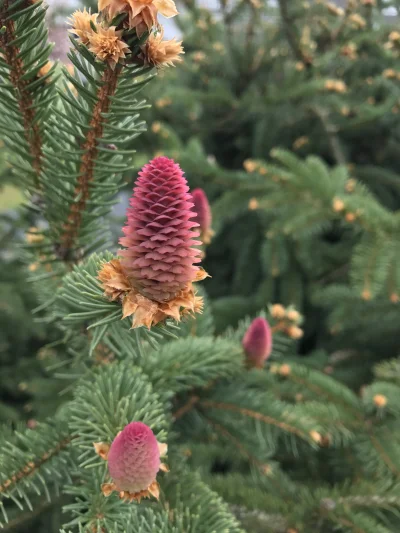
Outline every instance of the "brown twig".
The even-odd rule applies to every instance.
[[[40,183],[39,179],[42,168],[42,139],[39,126],[35,119],[36,115],[31,94],[27,88],[31,80],[24,80],[23,76],[25,73],[23,59],[19,57],[20,49],[15,46],[9,44],[16,39],[14,21],[9,18],[8,7],[9,9],[9,0],[4,0],[3,4],[0,8],[0,27],[5,28],[4,33],[0,35],[0,45],[3,50],[3,59],[10,68],[10,80],[15,90],[15,96],[23,119],[24,127],[24,135],[28,145],[32,159],[32,165],[35,171],[34,183],[36,188],[40,188]]]
[[[200,397],[194,395],[189,398],[188,402],[178,409],[173,415],[174,420],[177,420],[183,416],[188,412],[199,402],[200,398]]]
[[[400,472],[396,465],[395,465],[382,446],[376,437],[370,434],[369,433],[369,437],[373,446],[384,462],[388,468],[396,478],[400,478]]]
[[[22,468],[0,484],[0,493],[10,490],[17,482],[27,477],[35,472],[35,471],[65,448],[66,448],[71,441],[73,437],[67,437],[61,441],[53,448],[47,452],[46,452],[39,458],[35,461],[30,461]]]
[[[84,152],[82,156],[78,178],[74,193],[74,198],[79,197],[78,201],[72,203],[68,217],[63,229],[63,233],[61,237],[61,249],[64,256],[68,257],[74,245],[79,233],[82,221],[82,217],[90,195],[89,187],[94,177],[96,163],[96,159],[98,152],[98,139],[102,137],[106,120],[102,114],[108,113],[111,102],[110,98],[114,95],[117,85],[118,78],[121,68],[117,66],[113,71],[108,64],[100,81],[102,82],[97,94],[97,101],[93,109],[92,117],[86,137],[81,148]]]
[[[228,411],[232,411],[240,414],[260,421],[265,423],[269,425],[273,425],[283,430],[294,434],[303,439],[309,440],[306,434],[297,428],[290,425],[284,422],[281,422],[271,417],[250,409],[240,407],[236,405],[220,402],[215,402],[211,400],[204,400],[200,402],[200,407],[206,407]]]

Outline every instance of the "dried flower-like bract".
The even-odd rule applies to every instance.
[[[196,296],[192,283],[205,278],[207,274],[195,264],[200,262],[200,250],[194,247],[202,243],[194,239],[199,235],[193,229],[199,225],[190,219],[195,217],[192,200],[186,180],[180,167],[172,160],[165,157],[158,157],[145,166],[139,174],[130,203],[127,225],[123,229],[125,235],[119,242],[126,248],[120,252],[121,260],[114,260],[105,264],[98,275],[108,299],[122,301],[124,317],[134,315],[132,327],[146,326],[150,327],[169,317],[179,321],[183,315],[202,311],[202,299]]]
[[[243,348],[246,354],[249,365],[258,368],[262,368],[265,362],[271,354],[272,350],[272,332],[269,324],[263,317],[258,317],[251,323],[245,334],[242,342]]]
[[[151,33],[146,43],[142,48],[142,50],[146,63],[159,68],[163,66],[174,66],[174,63],[181,62],[182,58],[179,56],[184,53],[184,51],[181,42],[178,42],[174,39],[163,41],[163,30],[156,35]]]
[[[83,44],[87,45],[89,42],[89,37],[94,33],[91,24],[97,25],[96,24],[98,13],[91,14],[90,9],[88,12],[85,7],[83,11],[78,10],[74,12],[69,20],[69,24],[73,27],[68,32],[75,34],[80,40]]]
[[[111,68],[115,68],[116,64],[127,56],[125,54],[129,49],[128,45],[121,40],[122,31],[116,31],[115,26],[105,29],[99,26],[96,32],[92,32],[89,37],[89,50],[95,54],[97,58],[110,64]]]
[[[175,4],[173,0],[99,0],[99,10],[105,13],[110,22],[118,13],[128,13],[129,28],[136,28],[139,37],[146,29],[150,30],[157,24],[157,14],[159,13],[168,18],[172,17],[178,14]]]
[[[211,228],[212,220],[212,216],[210,207],[207,196],[203,190],[199,188],[192,190],[192,194],[194,205],[194,210],[197,216],[196,216],[195,220],[199,225],[201,234],[200,236],[204,244],[209,244],[214,233]]]
[[[112,482],[103,484],[102,491],[105,496],[109,496],[112,492],[117,491],[121,499],[140,501],[140,499],[153,496],[158,499],[159,495],[159,486],[155,478],[159,470],[168,471],[166,465],[162,464],[160,457],[166,454],[167,446],[158,442],[152,430],[145,424],[141,422],[131,422],[118,434],[110,446],[100,443],[94,444],[96,452],[104,459],[108,460],[108,469]]]

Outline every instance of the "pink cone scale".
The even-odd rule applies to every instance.
[[[191,282],[195,279],[199,268],[194,265],[200,261],[200,251],[192,246],[202,244],[194,239],[200,235],[193,229],[200,225],[192,220],[196,215],[192,209],[194,204],[183,172],[178,164],[166,157],[157,157],[143,167],[136,182],[127,215],[128,221],[123,230],[125,236],[120,239],[120,244],[126,248],[120,252],[122,266],[131,284],[145,297],[157,302],[164,302],[172,299]]]
[[[155,436],[151,429],[145,424],[141,422],[132,422],[126,426],[120,434],[116,437],[112,443],[108,453],[108,466],[109,472],[117,491],[126,491],[130,493],[138,493],[146,490],[155,480],[161,464],[159,446]]]
[[[210,242],[213,233],[211,229],[212,220],[212,216],[210,207],[208,199],[203,189],[197,188],[192,191],[193,200],[194,204],[194,210],[196,214],[195,220],[199,225],[201,233],[201,237],[204,243],[207,244]]]
[[[263,317],[258,317],[252,321],[243,338],[242,343],[243,348],[246,354],[249,365],[261,369],[265,362],[271,354],[272,350],[272,332],[269,324]]]

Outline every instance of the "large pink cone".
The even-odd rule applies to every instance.
[[[111,445],[108,455],[108,466],[110,475],[116,487],[120,491],[127,491],[132,493],[136,493],[147,489],[155,479],[160,467],[160,454],[157,441],[151,429],[145,424],[141,422],[132,422],[126,426],[123,430],[114,440]]]
[[[198,233],[192,230],[199,225],[190,219],[194,218],[193,203],[186,180],[180,167],[172,160],[165,157],[158,157],[143,167],[136,182],[127,215],[128,219],[127,225],[123,229],[125,236],[120,239],[120,243],[127,248],[121,252],[121,263],[131,282],[143,296],[159,302],[168,301],[173,298],[195,278],[198,268],[193,264],[200,262],[200,251],[191,247],[202,244],[192,239],[198,237]]]
[[[263,317],[255,318],[247,330],[243,338],[242,344],[248,359],[249,363],[259,368],[263,366],[264,362],[268,359],[272,351],[272,332],[269,324]]]
[[[197,188],[192,191],[192,195],[194,204],[194,210],[196,214],[195,221],[199,223],[200,229],[202,233],[208,232],[211,228],[212,220],[212,216],[210,206],[206,195],[203,189]]]

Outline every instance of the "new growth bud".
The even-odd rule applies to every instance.
[[[247,357],[248,365],[258,368],[262,368],[265,362],[271,354],[272,350],[272,332],[269,324],[263,317],[257,317],[250,325],[243,338],[242,345]]]

